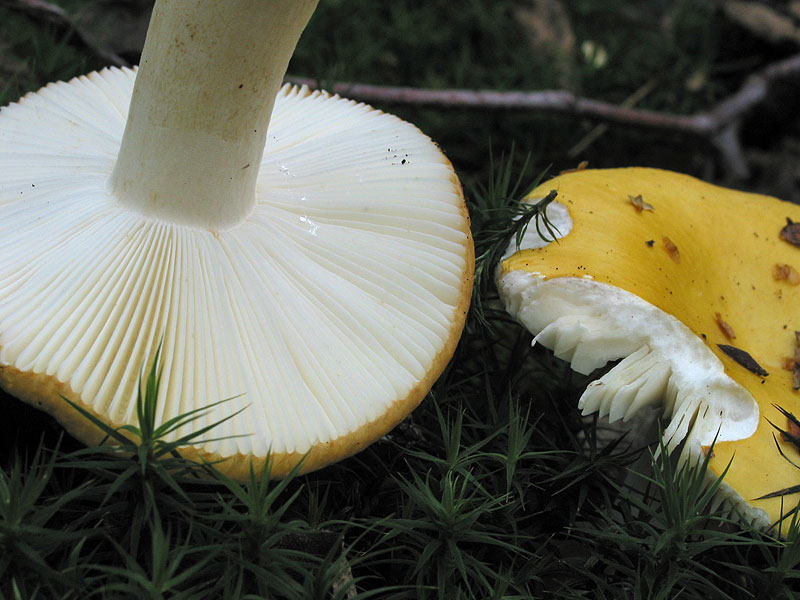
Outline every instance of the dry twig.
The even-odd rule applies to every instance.
[[[573,116],[638,128],[664,131],[706,140],[719,152],[726,171],[738,178],[746,178],[749,171],[738,134],[743,118],[767,98],[770,86],[778,81],[784,81],[800,76],[800,53],[789,58],[772,64],[749,77],[738,91],[709,110],[689,115],[680,115],[626,107],[578,96],[566,90],[520,91],[485,91],[450,89],[428,89],[408,87],[397,87],[341,82],[333,84],[331,92],[366,102],[483,110],[517,110]],[[316,82],[308,78],[290,77],[287,81],[316,88]]]

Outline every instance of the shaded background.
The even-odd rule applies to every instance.
[[[673,114],[704,112],[742,87],[748,78],[768,65],[800,51],[800,2],[783,0],[463,0],[455,4],[448,0],[377,2],[373,0],[322,0],[290,64],[290,75],[314,78],[324,88],[338,81],[430,88],[521,90],[561,89],[605,102]],[[737,132],[745,151],[747,173],[732,173],[708,140],[671,132],[615,124],[610,127],[571,115],[539,114],[533,111],[427,108],[372,102],[417,124],[442,146],[467,184],[486,180],[490,151],[497,155],[513,148],[520,159],[529,155],[536,169],[563,170],[585,160],[593,167],[639,165],[671,168],[708,179],[797,201],[800,148],[798,121],[798,76],[788,76],[770,87],[767,100],[743,115]],[[53,80],[64,79],[110,64],[137,63],[152,3],[147,0],[58,0],[50,4],[39,0],[0,0],[0,104]]]

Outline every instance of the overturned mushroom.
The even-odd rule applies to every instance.
[[[458,178],[438,148],[416,128],[392,116],[340,97],[280,85],[290,56],[317,0],[157,1],[138,71],[111,69],[46,87],[0,110],[0,384],[12,394],[55,415],[76,437],[96,441],[100,433],[58,396],[62,393],[113,427],[134,422],[137,379],[161,343],[163,372],[158,422],[228,397],[195,422],[199,428],[247,408],[214,431],[216,439],[185,450],[187,456],[216,460],[232,476],[244,476],[270,453],[275,475],[286,474],[306,453],[305,471],[351,455],[390,429],[419,403],[451,357],[462,329],[470,296],[473,260],[469,223]]]
[[[782,239],[781,230],[788,219],[800,219],[800,207],[776,199],[719,188],[684,175],[651,169],[635,168],[574,172],[549,181],[530,194],[531,201],[557,189],[557,200],[547,211],[561,235],[557,243],[547,243],[529,231],[530,243],[503,261],[498,274],[499,289],[509,312],[535,334],[535,340],[570,362],[574,370],[587,374],[611,361],[620,360],[606,375],[589,385],[579,401],[585,414],[596,412],[612,420],[629,419],[645,406],[662,406],[666,420],[664,435],[668,449],[683,443],[684,458],[700,456],[717,439],[709,469],[718,476],[730,465],[723,487],[747,519],[766,527],[797,505],[800,477],[798,449],[776,430],[788,428],[783,410],[800,415],[800,399],[793,387],[793,373],[781,367],[786,356],[794,356],[800,289],[773,277],[773,265],[798,263],[800,249]],[[657,208],[652,211],[632,211],[628,197],[640,195]],[[670,239],[670,248],[647,244],[647,240]],[[735,339],[720,328],[717,316],[722,314]]]

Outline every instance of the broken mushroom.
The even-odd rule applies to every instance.
[[[68,397],[112,427],[133,423],[139,376],[161,346],[162,379],[158,399],[158,423],[225,398],[189,426],[203,427],[245,410],[220,425],[213,438],[183,451],[188,457],[221,461],[218,468],[235,477],[245,477],[270,454],[273,474],[284,475],[305,456],[305,472],[354,453],[388,431],[421,401],[452,355],[464,323],[472,285],[473,251],[463,193],[452,167],[434,143],[412,125],[363,104],[280,84],[294,47],[317,0],[157,1],[138,72],[111,68],[43,88],[0,110],[0,385],[10,393],[53,414],[79,439],[97,441],[101,433],[59,396]]]
[[[800,219],[800,207],[773,198],[720,188],[684,175],[652,169],[634,168],[575,172],[547,182],[529,195],[531,202],[556,189],[558,196],[547,212],[561,239],[549,244],[530,230],[522,249],[502,261],[498,274],[498,286],[508,311],[535,335],[534,341],[548,347],[580,373],[588,374],[612,361],[620,361],[585,390],[579,402],[583,411],[626,421],[647,406],[663,407],[665,445],[671,450],[682,444],[682,458],[698,458],[715,443],[709,470],[718,477],[731,463],[723,484],[726,496],[749,520],[766,528],[797,505],[800,477],[798,449],[777,431],[790,427],[784,412],[800,415],[800,397],[793,388],[793,373],[782,368],[786,356],[794,356],[800,292],[791,284],[773,279],[774,264],[797,264],[800,250],[780,237],[787,218]],[[631,211],[628,198],[640,195],[657,208],[652,211]],[[658,252],[642,242],[669,238],[670,247]],[[719,326],[723,314],[729,333]]]

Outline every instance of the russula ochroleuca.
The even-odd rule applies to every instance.
[[[66,396],[113,427],[134,423],[138,378],[161,344],[162,377],[157,422],[229,397],[192,423],[199,428],[245,409],[213,432],[216,440],[185,449],[186,456],[220,461],[219,469],[243,478],[271,452],[273,475],[284,475],[306,455],[306,472],[352,454],[389,430],[421,401],[452,355],[464,323],[472,286],[473,250],[463,192],[451,165],[434,143],[412,125],[368,106],[318,92],[280,85],[290,57],[317,0],[173,0],[156,2],[139,70],[109,69],[43,88],[0,110],[0,384],[12,394],[55,415],[78,438],[97,441],[100,432],[59,396]]]
[[[709,465],[713,475],[720,476],[730,464],[722,487],[729,500],[751,521],[767,528],[798,504],[800,452],[790,436],[800,437],[791,415],[800,415],[800,369],[796,330],[800,330],[800,235],[792,224],[800,219],[800,207],[774,198],[724,189],[681,174],[652,169],[579,170],[546,182],[528,196],[531,202],[555,190],[558,198],[546,211],[559,233],[557,242],[546,243],[530,228],[522,249],[504,260],[498,272],[499,289],[508,311],[535,335],[535,340],[570,362],[574,370],[587,374],[611,361],[620,360],[609,372],[589,385],[579,401],[584,412],[607,416],[611,421],[630,418],[646,406],[664,407],[664,441],[670,450],[683,443],[684,457],[702,457],[714,443]]]

